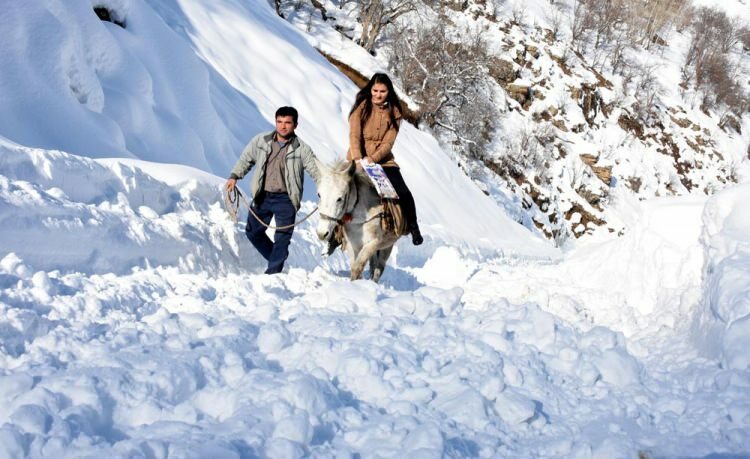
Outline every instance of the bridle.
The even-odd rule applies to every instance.
[[[319,214],[321,219],[323,219],[336,222],[337,224],[342,225],[352,222],[353,218],[352,213],[358,202],[359,198],[359,194],[356,182],[352,179],[350,186],[350,188],[347,192],[341,207],[341,215],[337,217],[328,215],[320,211]],[[352,194],[355,196],[353,204],[347,212],[347,208]]]

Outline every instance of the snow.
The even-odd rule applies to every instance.
[[[269,128],[274,108],[291,100],[303,114],[299,132],[325,161],[342,154],[346,140],[345,113],[356,89],[310,48],[310,39],[277,17],[265,2],[106,1],[126,18],[126,29],[98,22],[86,1],[10,3],[0,16],[0,26],[17,38],[0,48],[0,91],[7,104],[0,109],[0,457],[576,457],[635,457],[642,452],[656,457],[747,456],[750,443],[750,341],[750,187],[744,183],[709,197],[663,198],[642,202],[614,187],[612,199],[626,231],[619,237],[598,235],[561,254],[516,223],[475,187],[427,135],[407,126],[399,136],[396,153],[417,199],[428,241],[418,248],[400,241],[379,284],[347,280],[347,262],[341,253],[323,260],[313,218],[296,230],[286,271],[277,276],[263,276],[264,264],[221,206],[222,176],[249,135]],[[301,213],[314,210],[310,186]],[[77,72],[63,71],[76,60]],[[283,69],[290,85],[278,81]]]

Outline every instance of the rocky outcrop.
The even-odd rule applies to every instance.
[[[489,70],[490,76],[501,85],[506,85],[514,81],[519,77],[519,73],[515,68],[513,62],[504,59],[494,58]]]
[[[583,162],[588,165],[593,172],[606,186],[610,186],[612,178],[612,167],[610,166],[603,167],[597,165],[598,161],[598,157],[593,155],[587,154],[581,154],[580,157]]]

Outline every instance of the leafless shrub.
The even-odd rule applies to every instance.
[[[690,6],[686,0],[647,0],[638,5],[632,5],[628,16],[629,20],[629,27],[632,32],[636,42],[648,50],[653,44],[658,42],[657,38],[666,35],[667,31],[677,24],[681,21],[684,13]]]
[[[574,0],[571,19],[571,40],[573,44],[579,52],[583,51],[586,36],[589,30],[591,30],[595,22],[595,19],[590,9],[586,0]]]
[[[490,141],[498,115],[496,105],[491,98],[492,91],[487,70],[490,58],[486,44],[479,33],[469,31],[458,40],[452,42],[443,24],[425,26],[418,30],[404,30],[393,42],[392,71],[400,80],[406,93],[420,104],[419,122],[451,138],[460,149],[474,157],[481,157]]]
[[[750,51],[750,26],[745,26],[740,29],[738,33],[740,41],[745,51]]]
[[[633,46],[632,37],[630,30],[630,21],[632,13],[632,2],[625,0],[574,0],[571,28],[572,42],[576,50],[581,53],[590,52],[590,57],[594,67],[603,69],[608,62],[615,72],[619,72],[626,65],[625,56],[626,50]]]
[[[739,65],[731,59],[729,53],[743,38],[743,29],[737,22],[732,20],[722,11],[710,8],[701,8],[696,11],[691,25],[692,33],[690,44],[682,70],[684,84],[694,83],[701,97],[701,108],[707,111],[723,105],[736,114],[748,112],[748,96],[740,82],[742,76]]]
[[[416,8],[415,0],[362,0],[358,2],[359,14],[359,18],[362,28],[362,32],[360,38],[356,41],[369,52],[373,52],[375,43],[383,30],[387,25],[392,23],[404,14],[414,11]]]
[[[747,97],[738,81],[738,67],[730,61],[728,57],[724,54],[713,53],[708,55],[697,64],[695,75],[696,87],[704,93],[701,105],[704,110],[708,110],[722,104],[740,113],[747,110],[746,103]]]
[[[632,82],[632,89],[636,102],[633,107],[636,117],[642,122],[648,124],[651,120],[655,112],[655,105],[661,93],[661,88],[656,75],[657,65],[647,65],[636,67],[634,71],[629,77]]]
[[[553,6],[548,9],[545,14],[547,20],[550,25],[553,39],[556,40],[560,39],[564,17],[563,12],[558,8]]]
[[[527,11],[525,6],[523,2],[517,2],[513,6],[511,14],[511,19],[513,24],[520,26],[518,27],[523,27],[526,21]]]
[[[515,131],[512,136],[502,139],[504,150],[499,160],[511,177],[523,175],[529,170],[538,171],[546,171],[548,162],[553,158],[553,145],[557,138],[555,129],[547,123],[536,125],[532,127],[526,126]]]

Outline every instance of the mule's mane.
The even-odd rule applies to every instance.
[[[374,188],[372,181],[368,178],[366,174],[363,170],[357,169],[354,175],[355,182],[359,185],[360,184],[365,184],[373,188]],[[351,161],[343,159],[339,159],[334,162],[331,167],[333,171],[341,173],[346,171],[351,165]]]

